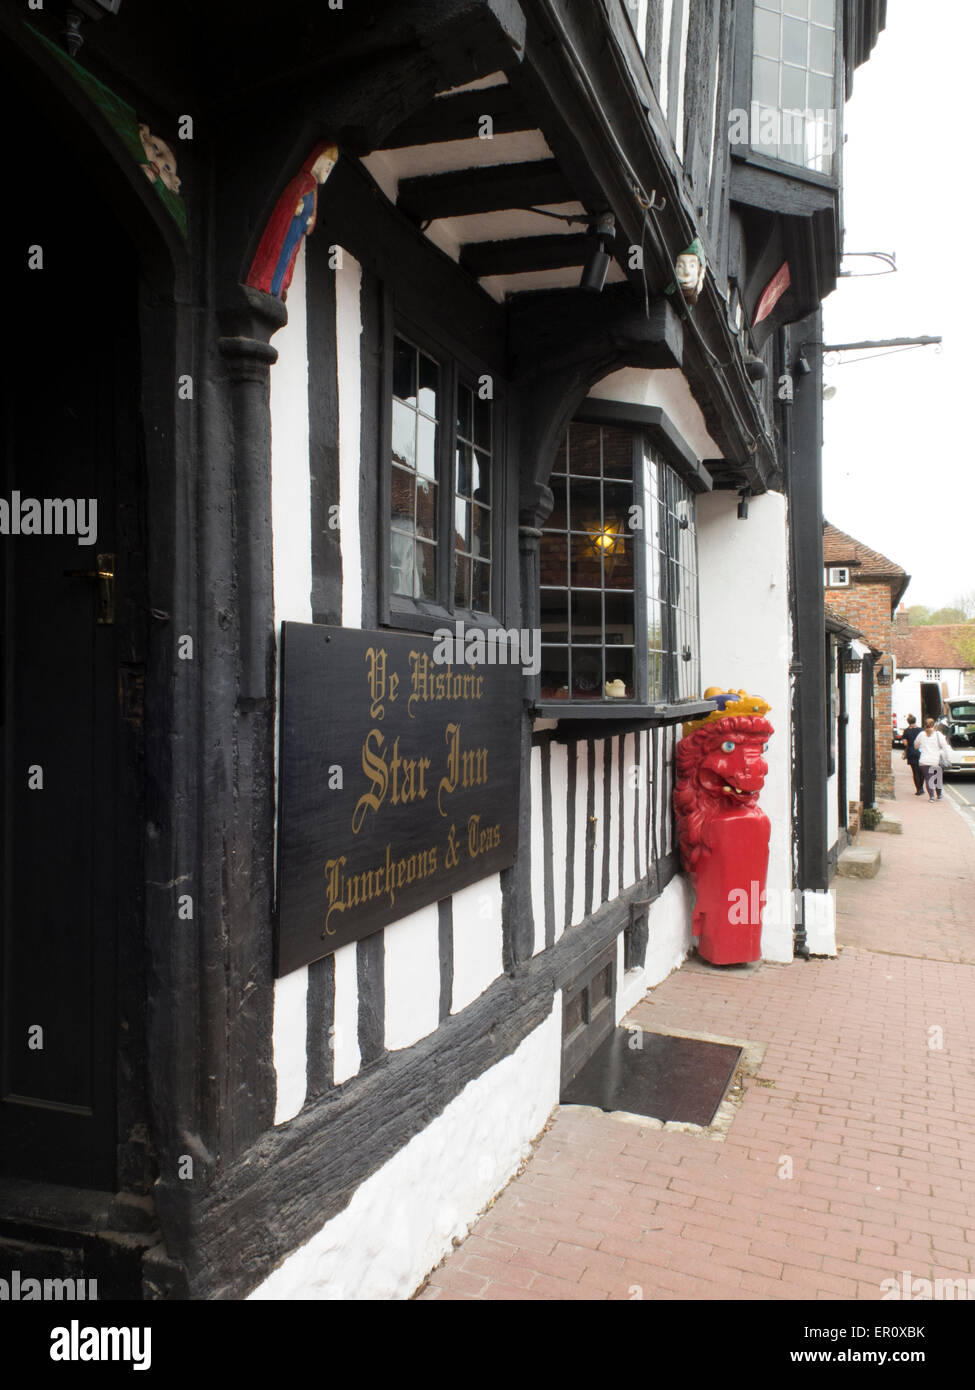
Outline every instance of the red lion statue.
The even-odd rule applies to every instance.
[[[769,706],[762,700],[736,691],[721,697],[709,691],[707,697],[724,699],[723,709],[694,724],[685,725],[685,734],[676,748],[677,780],[674,800],[682,859],[697,892],[692,927],[701,957],[715,964],[741,963],[761,958],[761,906],[764,900],[769,851],[770,821],[757,803],[769,767],[761,756],[774,729],[763,716]]]

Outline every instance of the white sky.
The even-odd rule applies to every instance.
[[[857,70],[845,116],[844,209],[846,251],[896,251],[898,273],[873,279],[842,279],[823,307],[826,343],[941,334],[943,348],[925,347],[852,364],[861,353],[843,353],[834,367],[827,358],[825,380],[838,394],[824,405],[824,514],[831,523],[900,564],[913,577],[903,602],[938,608],[975,589],[975,500],[972,435],[975,399],[972,250],[966,241],[975,197],[975,158],[971,153],[970,104],[975,93],[975,4],[970,0],[888,0],[887,24],[869,60]],[[881,262],[851,257],[843,268],[857,272],[883,268]]]

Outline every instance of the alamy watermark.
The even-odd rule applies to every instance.
[[[965,1277],[914,1278],[910,1270],[903,1270],[899,1277],[891,1277],[880,1282],[881,1300],[926,1301],[975,1301],[975,1278]]]
[[[0,496],[0,535],[76,535],[78,545],[93,545],[97,538],[97,498],[43,498],[24,497],[15,489],[8,500]]]
[[[92,1279],[23,1277],[18,1269],[13,1269],[9,1278],[0,1278],[0,1301],[97,1301],[97,1279]]]
[[[758,880],[752,880],[748,885],[728,890],[728,925],[758,925],[760,921],[767,927],[778,926],[802,925],[806,913],[813,909],[813,917],[818,920],[820,910],[818,903],[835,898],[834,890],[789,890],[763,889]]]
[[[750,109],[738,108],[730,110],[728,118],[728,140],[733,145],[743,145],[758,149],[764,148],[774,153],[785,147],[801,148],[811,155],[820,156],[832,154],[835,148],[836,112],[833,108],[782,109],[762,106],[754,101]],[[815,132],[815,148],[810,148],[810,136]]]
[[[540,671],[541,645],[541,634],[539,629],[466,628],[463,621],[456,621],[453,628],[439,628],[434,633],[433,663],[439,665],[520,665],[524,675],[536,675]]]

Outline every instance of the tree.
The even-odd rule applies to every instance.
[[[924,605],[911,605],[907,610],[908,622],[910,626],[929,625],[931,621],[931,610]]]
[[[975,588],[956,597],[953,606],[961,609],[964,613],[964,617],[963,621],[970,622],[975,621]]]
[[[946,607],[933,611],[928,620],[929,624],[957,624],[966,622],[966,615],[963,609],[959,607]]]

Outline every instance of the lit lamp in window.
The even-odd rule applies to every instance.
[[[625,543],[620,522],[596,528],[587,528],[593,552],[598,555],[615,555],[623,552]]]

